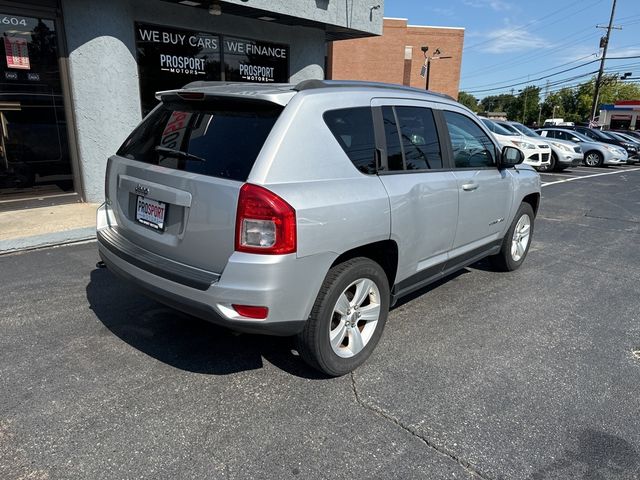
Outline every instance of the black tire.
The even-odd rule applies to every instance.
[[[332,267],[327,274],[303,331],[296,338],[296,346],[301,357],[312,367],[330,376],[342,376],[352,371],[365,362],[375,348],[382,334],[388,314],[390,298],[388,278],[380,265],[368,258],[358,257]],[[364,279],[371,280],[377,288],[379,296],[375,305],[379,305],[378,319],[368,340],[359,352],[348,358],[344,358],[336,353],[330,343],[330,334],[335,323],[347,317],[342,317],[334,310],[340,297],[350,286]],[[336,347],[346,350],[352,338],[346,334],[343,338],[348,344]],[[366,298],[376,298],[375,292],[370,288]],[[361,321],[356,319],[355,328],[362,332]]]
[[[494,269],[498,271],[513,271],[519,268],[525,260],[530,247],[534,231],[534,223],[535,218],[533,209],[529,203],[522,203],[519,208],[510,227],[505,235],[500,252],[493,256],[489,257],[489,260]],[[529,220],[529,233],[526,246],[523,252],[519,258],[515,259],[512,253],[512,246],[514,239],[514,233],[519,222],[524,216],[528,216]]]
[[[584,164],[589,167],[602,167],[604,160],[603,155],[599,152],[595,150],[585,152],[584,157]]]
[[[538,167],[538,171],[543,172],[550,172],[555,170],[556,168],[557,163],[557,159],[554,153],[551,153],[550,161],[549,165],[545,166],[542,166]]]

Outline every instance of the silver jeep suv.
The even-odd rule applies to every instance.
[[[312,366],[330,375],[343,375],[365,362],[381,337],[390,307],[396,300],[487,256],[498,270],[514,270],[521,265],[529,249],[540,198],[540,178],[532,168],[522,164],[522,152],[512,147],[498,148],[498,142],[474,114],[448,97],[410,88],[383,84],[308,80],[297,85],[265,84],[193,83],[180,90],[158,93],[161,104],[142,121],[107,164],[105,202],[98,211],[99,254],[110,271],[139,285],[146,293],[167,305],[238,331],[295,336],[299,353]]]

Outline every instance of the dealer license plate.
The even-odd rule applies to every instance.
[[[135,217],[138,222],[159,231],[163,231],[167,207],[166,203],[157,201],[141,196],[137,196],[136,216]]]

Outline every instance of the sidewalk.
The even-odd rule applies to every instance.
[[[92,239],[95,238],[96,214],[97,204],[79,203],[4,212],[0,212],[0,255],[18,251]]]

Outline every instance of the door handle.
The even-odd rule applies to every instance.
[[[472,191],[477,189],[479,185],[476,183],[468,183],[462,185],[462,189],[465,191]]]

